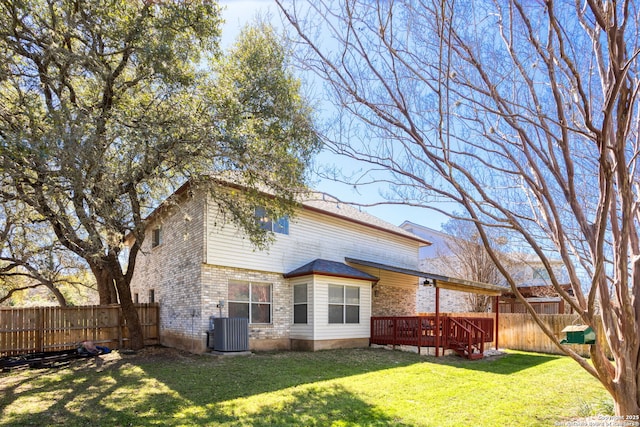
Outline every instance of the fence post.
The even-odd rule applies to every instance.
[[[43,307],[38,307],[36,311],[36,320],[35,324],[36,328],[35,341],[37,352],[44,352],[44,332],[43,334],[44,326],[44,318]]]
[[[498,351],[499,349],[499,318],[500,306],[499,304],[500,296],[496,296],[495,299],[495,319],[494,332],[495,346],[495,350]]]

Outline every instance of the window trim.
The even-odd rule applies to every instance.
[[[256,325],[273,325],[273,283],[241,280],[229,280],[227,288],[227,309],[229,314],[232,304],[244,304],[248,305],[248,318],[249,324]],[[230,298],[229,291],[233,284],[249,284],[248,295],[248,300],[244,301],[240,300],[234,300]],[[269,322],[252,322],[253,305],[264,305],[269,304]],[[253,294],[252,289],[252,285],[269,286],[269,302],[261,301],[253,301],[252,298]]]

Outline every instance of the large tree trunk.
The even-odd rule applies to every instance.
[[[134,350],[138,350],[144,347],[144,337],[141,323],[140,322],[137,310],[132,301],[129,284],[122,280],[117,280],[116,282],[120,299],[120,303],[125,321],[129,332],[129,347]]]
[[[130,284],[131,275],[127,275],[123,274],[122,270],[117,257],[112,251],[107,257],[105,264],[109,267],[108,269],[115,285],[123,315],[125,321],[129,332],[129,347],[135,351],[144,347],[144,337],[141,323],[140,322],[137,310],[134,305],[131,295]]]
[[[619,416],[637,416],[640,412],[640,406],[637,401],[639,393],[630,391],[632,389],[637,389],[635,381],[623,381],[620,385],[616,387],[616,391],[612,394],[614,401],[615,413]],[[631,386],[629,390],[627,386]]]
[[[97,283],[97,288],[99,296],[99,304],[103,305],[116,304],[118,303],[118,295],[116,290],[113,276],[109,269],[104,268],[103,266],[92,263],[91,262],[90,267],[93,273]]]
[[[614,399],[615,410],[616,416],[636,416],[640,414],[640,386],[637,371],[637,366],[636,349],[621,342],[618,346],[614,345],[613,351],[615,366],[615,372],[613,372],[613,366],[602,351],[601,347],[596,345],[591,346],[591,360],[599,375],[598,378]],[[609,376],[604,374],[609,372]]]
[[[610,393],[614,400],[615,413],[619,416],[638,416],[640,413],[640,408],[637,378],[633,373],[633,369],[629,369],[629,375],[614,379]],[[630,361],[626,361],[622,364],[629,364]]]
[[[134,305],[131,295],[130,286],[130,277],[123,273],[116,254],[109,254],[102,259],[100,264],[90,263],[91,269],[96,279],[100,300],[100,304],[120,304],[123,316],[129,332],[128,343],[128,347],[135,350],[140,349],[144,347],[144,337],[137,310]]]

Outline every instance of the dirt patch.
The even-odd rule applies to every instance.
[[[196,355],[183,350],[168,347],[158,346],[148,346],[140,350],[134,351],[124,349],[117,351],[123,359],[154,360],[185,360],[194,358]]]
[[[96,370],[100,371],[111,368],[116,368],[128,363],[167,362],[178,362],[191,361],[197,356],[191,353],[176,349],[159,346],[149,346],[140,350],[134,351],[125,349],[117,350],[113,350],[109,353],[91,357],[73,360],[69,367],[76,370],[87,369]]]

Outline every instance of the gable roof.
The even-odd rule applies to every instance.
[[[431,242],[398,226],[394,225],[366,212],[364,212],[350,204],[341,201],[336,198],[325,193],[317,192],[310,190],[299,194],[298,201],[304,210],[311,211],[337,218],[378,230],[390,233],[405,238],[412,240],[422,246],[431,245]],[[155,209],[151,213],[146,219],[148,221],[159,214],[169,206],[168,200],[187,193],[191,187],[191,181],[187,181]],[[241,190],[247,189],[244,185],[211,176],[211,179],[218,184]]]
[[[371,281],[376,281],[380,280],[376,277],[340,262],[331,261],[323,259],[316,259],[288,273],[283,274],[283,278],[291,278],[312,275],[321,275]]]

